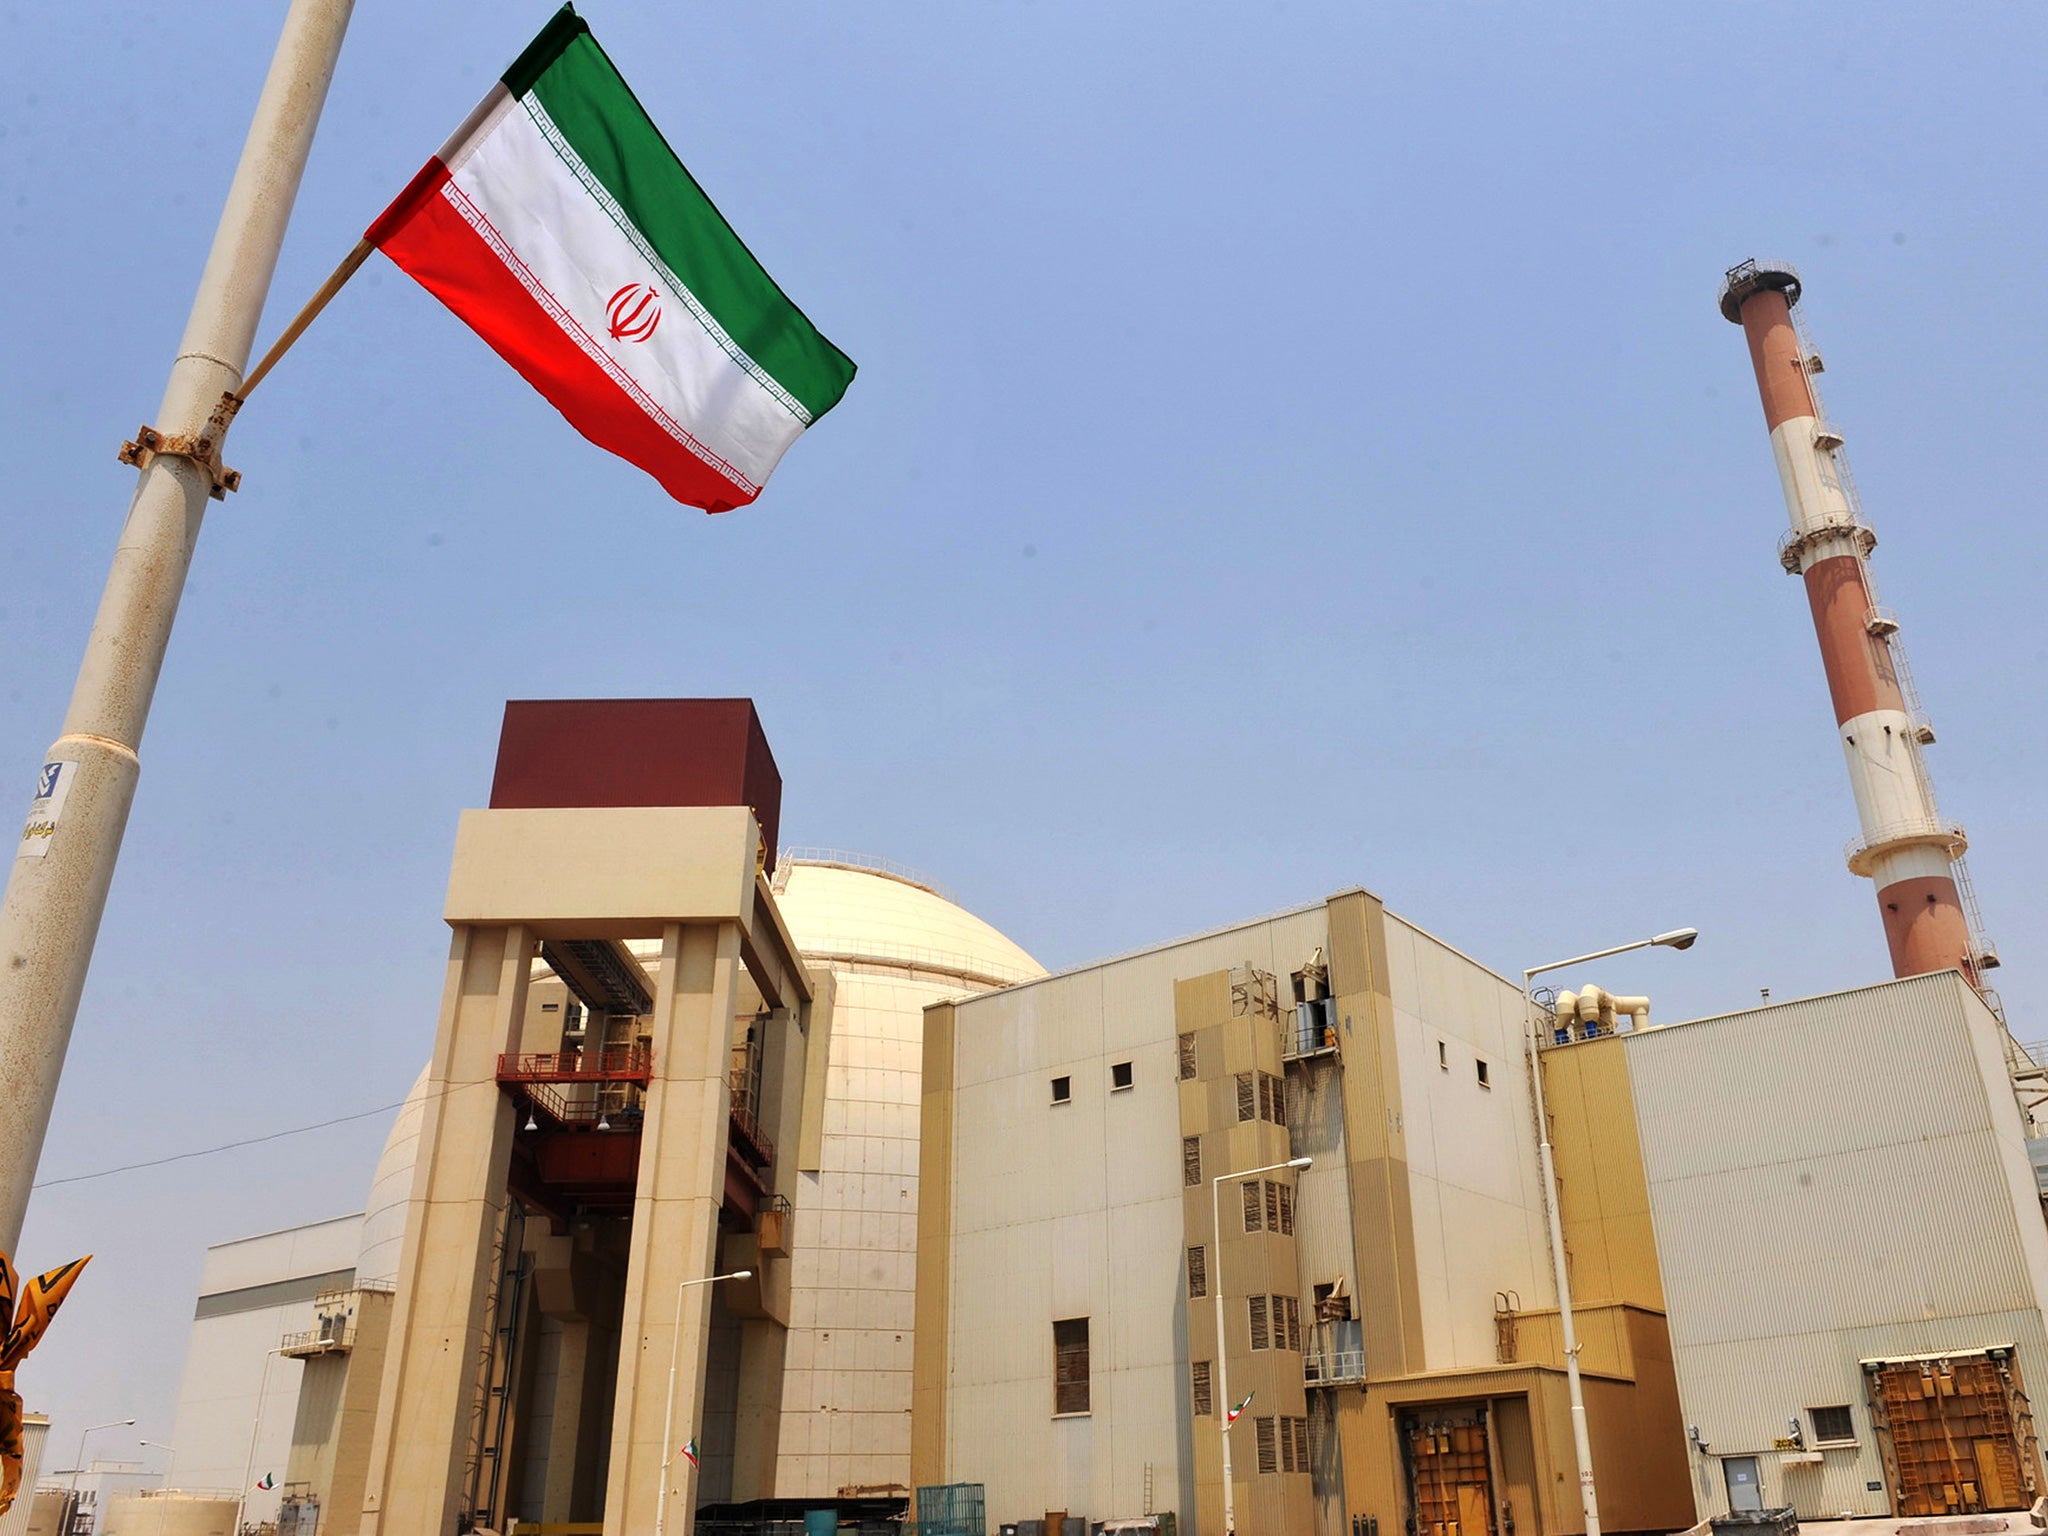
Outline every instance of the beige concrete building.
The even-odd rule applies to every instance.
[[[1568,1231],[1576,1288],[1590,1267],[1656,1260],[1666,1298],[1698,1516],[1787,1505],[1808,1519],[1848,1514],[1911,1517],[2026,1509],[2048,1486],[2028,1397],[2048,1382],[2048,1231],[2012,1073],[2031,1070],[1999,1020],[1958,972],[1950,971],[1633,1033],[1557,1044],[1543,1052],[1568,1218],[1574,1189],[1607,1180],[1618,1215],[1603,1234],[1584,1222]]]
[[[1545,1234],[1519,988],[1393,914],[1368,892],[1350,891],[1308,907],[929,1010],[926,1027],[912,1481],[984,1483],[991,1524],[1062,1511],[1096,1520],[1170,1510],[1194,1536],[1220,1536],[1223,1523],[1222,1429],[1227,1409],[1252,1394],[1231,1435],[1236,1529],[1271,1536],[1346,1536],[1407,1529],[1502,1536],[1582,1530]],[[1655,1264],[1638,1257],[1581,1278],[1577,1299],[1591,1426],[1608,1531],[1667,1531],[1691,1524],[1682,1434]],[[1578,1219],[1605,1230],[1603,1195],[1585,1190]],[[1246,1175],[1305,1156],[1311,1166]]]
[[[213,1245],[207,1250],[170,1441],[174,1447],[163,1482],[188,1493],[238,1496],[246,1469],[253,1481],[269,1477],[272,1488],[248,1490],[247,1517],[253,1522],[274,1523],[289,1492],[305,1488],[304,1449],[317,1433],[313,1421],[301,1425],[302,1405],[314,1406],[330,1394],[338,1373],[346,1368],[356,1328],[339,1335],[328,1318],[355,1305],[364,1216],[357,1213]],[[388,1292],[389,1280],[366,1282]]]

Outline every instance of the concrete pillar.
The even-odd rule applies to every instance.
[[[590,1322],[583,1317],[562,1318],[554,1401],[541,1520],[545,1522],[568,1522],[575,1518],[573,1504],[578,1464],[586,1370],[590,1349]]]
[[[466,1485],[466,1462],[478,1373],[490,1325],[487,1302],[514,1130],[513,1106],[496,1086],[496,1056],[518,1051],[533,944],[527,928],[456,925],[429,1083],[364,1504],[363,1536],[413,1536],[453,1531]]]
[[[775,1473],[779,1450],[779,1435],[787,1330],[782,1324],[771,1319],[742,1320],[731,1497],[736,1503],[776,1497]]]
[[[740,930],[734,922],[667,924],[652,1029],[654,1077],[649,1089],[629,1249],[604,1526],[607,1535],[653,1531],[665,1459],[698,1430],[711,1307],[710,1286],[683,1291],[680,1336],[676,1330],[678,1282],[714,1273],[729,1121],[727,1073],[740,963]],[[669,1475],[665,1530],[687,1536],[693,1524],[694,1478],[688,1460],[675,1456]],[[672,1359],[677,1362],[672,1445],[663,1445]]]

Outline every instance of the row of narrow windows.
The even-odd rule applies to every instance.
[[[1090,1413],[1090,1343],[1088,1318],[1059,1319],[1053,1323],[1054,1367],[1054,1412],[1059,1415]],[[1298,1298],[1281,1295],[1257,1295],[1246,1298],[1252,1350],[1278,1349],[1301,1352],[1301,1337]],[[1194,1361],[1190,1370],[1194,1414],[1199,1418],[1214,1413],[1209,1361]],[[1306,1448],[1296,1457],[1283,1456],[1279,1471],[1307,1470]],[[1191,1262],[1197,1250],[1190,1250]]]

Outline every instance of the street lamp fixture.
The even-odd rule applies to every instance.
[[[1534,976],[1646,947],[1665,947],[1683,952],[1698,940],[1698,929],[1687,927],[1532,968],[1523,973],[1525,1037],[1539,1140],[1539,1157],[1548,1226],[1548,1239],[1559,1303],[1561,1340],[1565,1357],[1571,1422],[1585,1525],[1585,1536],[1601,1536],[1601,1531],[1573,1312],[1561,1225],[1559,1198],[1540,1065],[1532,986]]]
[[[140,1446],[164,1449],[169,1453],[163,1485],[158,1491],[158,1514],[154,1529],[161,1536],[166,1516],[168,1496],[171,1491],[177,1448],[164,1443],[141,1438],[138,1442]]]
[[[132,1427],[137,1421],[131,1418],[106,1422],[88,1426],[81,1432],[72,1470],[72,1492],[77,1492],[78,1478],[84,1470],[83,1455],[86,1439],[91,1434],[107,1428],[116,1427]]]
[[[673,1424],[676,1382],[679,1362],[683,1293],[686,1289],[732,1280],[750,1279],[754,1273],[749,1268],[726,1273],[678,1281],[664,1424],[664,1452],[654,1528],[655,1536],[664,1536],[666,1504],[670,1472],[676,1451],[673,1442]]]
[[[1212,1179],[1212,1239],[1216,1260],[1213,1287],[1218,1400],[1221,1443],[1224,1536],[1235,1536],[1230,1430],[1231,1426],[1222,1257],[1222,1232],[1220,1216],[1220,1187],[1223,1182],[1246,1180],[1267,1173],[1287,1169],[1304,1170],[1311,1166],[1313,1158],[1302,1156],[1251,1170],[1221,1174]]]

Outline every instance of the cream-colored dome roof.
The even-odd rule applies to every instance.
[[[422,1068],[398,1114],[380,1157],[367,1202],[356,1266],[356,1284],[395,1284],[399,1269],[418,1143],[423,1125],[429,1067]]]
[[[984,986],[1026,980],[1046,973],[1031,955],[992,926],[952,902],[918,877],[884,864],[835,855],[785,856],[775,875],[777,904],[800,951],[809,959],[890,963],[949,975]]]

